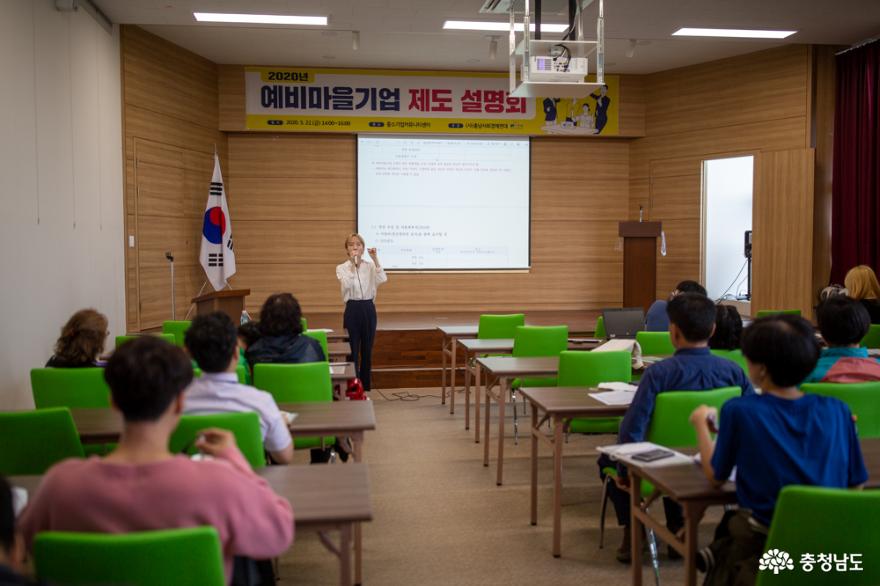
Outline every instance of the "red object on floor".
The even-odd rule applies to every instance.
[[[368,400],[368,397],[365,392],[362,383],[359,378],[352,378],[354,379],[349,379],[347,383],[346,396],[348,400]]]

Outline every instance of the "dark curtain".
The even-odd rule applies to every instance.
[[[843,283],[846,272],[855,265],[865,264],[877,269],[880,264],[880,165],[880,42],[874,42],[839,55],[836,60],[837,84],[834,135],[832,200],[832,240],[831,245],[832,261],[831,282]]]

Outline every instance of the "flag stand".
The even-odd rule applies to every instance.
[[[184,320],[188,320],[191,313],[193,309],[197,305],[192,301],[184,318]],[[207,279],[203,283],[195,297],[201,296],[205,288],[208,283]]]
[[[174,261],[174,257],[171,250],[170,251],[165,252],[165,258],[169,261],[170,265],[171,291],[171,311],[172,315],[171,317],[172,321],[176,319],[175,292],[175,282]]]

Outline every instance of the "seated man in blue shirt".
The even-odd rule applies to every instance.
[[[656,300],[650,307],[646,315],[646,331],[667,331],[669,327],[669,321],[666,310],[668,301],[680,294],[687,293],[698,293],[703,295],[707,294],[706,289],[694,280],[686,280],[679,283],[671,293],[667,300]]]
[[[817,318],[820,332],[829,347],[822,350],[820,357],[816,366],[803,382],[823,382],[850,383],[880,380],[880,362],[869,357],[867,349],[859,345],[861,341],[867,333],[871,324],[869,313],[861,303],[844,296],[832,296],[822,302],[817,311]]]
[[[673,356],[649,367],[645,372],[620,427],[618,443],[640,442],[646,439],[658,392],[674,390],[707,390],[730,386],[740,386],[744,395],[754,394],[754,390],[738,363],[711,354],[707,343],[715,330],[716,305],[704,295],[697,293],[683,293],[672,298],[667,306],[671,339],[676,351]],[[620,466],[616,483],[608,486],[609,496],[617,513],[618,523],[625,527],[623,542],[617,552],[617,560],[628,564],[631,558],[630,543],[630,504],[626,471]],[[682,512],[678,505],[665,499],[664,504],[668,528],[675,533],[683,526]],[[604,455],[599,458],[600,476],[604,479],[603,468],[615,465]]]
[[[713,542],[699,557],[697,567],[708,571],[705,584],[750,584],[754,582],[778,495],[783,486],[794,484],[844,488],[858,486],[868,479],[850,409],[838,399],[799,391],[796,385],[814,368],[819,352],[812,326],[799,316],[775,315],[756,320],[744,333],[742,347],[752,380],[764,393],[732,399],[722,406],[720,420],[716,409],[703,405],[694,411],[690,419],[696,430],[704,473],[713,484],[721,486],[736,467],[736,492],[740,510],[725,516]],[[714,421],[719,421],[717,440],[713,442]]]

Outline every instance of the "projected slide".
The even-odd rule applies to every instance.
[[[378,247],[381,264],[387,269],[524,269],[529,267],[529,236],[530,160],[528,139],[390,137],[389,136],[358,136],[358,230],[365,238],[369,247]]]

